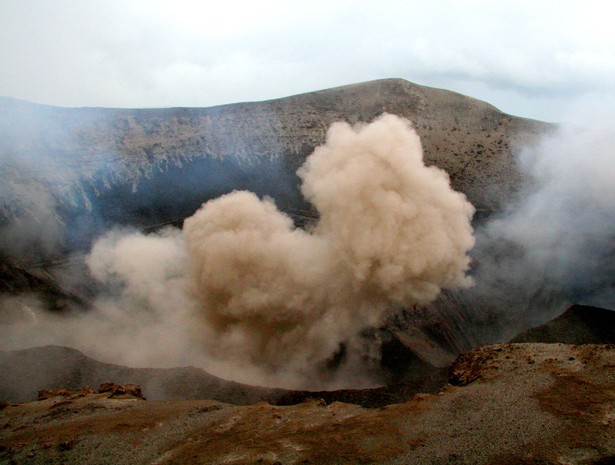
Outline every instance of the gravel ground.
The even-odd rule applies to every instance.
[[[615,345],[508,344],[482,347],[460,357],[453,368],[450,384],[437,394],[419,394],[406,403],[371,409],[337,402],[328,405],[320,398],[291,406],[274,406],[264,402],[249,406],[234,406],[214,401],[144,401],[131,398],[113,399],[101,394],[90,394],[80,397],[54,397],[46,400],[6,407],[0,413],[0,463],[37,464],[186,464],[199,463],[222,464],[334,464],[341,463],[432,464],[606,464],[615,462]]]

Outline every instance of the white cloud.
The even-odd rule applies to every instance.
[[[400,77],[416,82],[461,91],[480,89],[478,96],[511,113],[554,120],[561,117],[560,105],[577,106],[588,95],[601,94],[606,101],[615,95],[615,33],[603,2],[545,1],[388,1],[286,2],[276,0],[208,2],[189,0],[164,1],[104,2],[65,0],[5,0],[0,7],[0,34],[3,65],[0,71],[0,94],[60,105],[141,106],[210,105],[246,100],[260,100],[375,78]],[[519,107],[519,102],[527,102],[527,111]]]

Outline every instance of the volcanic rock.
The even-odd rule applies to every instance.
[[[473,352],[462,354],[457,358],[451,367],[449,379],[450,384],[457,386],[464,386],[480,378],[481,374],[481,368],[487,360],[479,355],[475,350]]]
[[[65,388],[61,388],[56,390],[50,389],[44,389],[38,391],[38,400],[43,400],[48,399],[54,397],[68,397],[73,393],[69,389]]]
[[[115,398],[129,398],[131,397],[146,400],[142,393],[140,386],[134,384],[130,384],[120,385],[110,382],[105,382],[98,388],[98,393],[110,393],[110,397]]]
[[[316,398],[291,406],[277,406],[262,402],[253,405],[237,406],[209,400],[135,402],[130,399],[112,399],[90,394],[65,404],[49,400],[9,407],[0,412],[0,461],[8,463],[107,463],[111,460],[116,464],[155,463],[306,464],[362,463],[385,464],[408,463],[420,464],[457,463],[482,465],[499,464],[548,464],[565,463],[584,464],[607,463],[615,456],[615,379],[614,375],[615,345],[504,344],[479,348],[467,355],[468,365],[477,376],[474,382],[461,386],[446,386],[437,394],[420,394],[407,401],[382,408],[371,409],[340,402],[326,403]]]

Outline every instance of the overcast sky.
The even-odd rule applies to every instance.
[[[429,86],[445,88],[483,99],[508,113],[552,121],[562,121],[586,124],[612,113],[610,109],[615,107],[615,5],[606,1],[530,1],[326,0],[295,1],[181,0],[0,0],[0,95],[63,106],[148,107],[166,106],[206,106],[243,101],[262,100],[379,78],[398,77]]]

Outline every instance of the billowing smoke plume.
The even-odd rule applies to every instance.
[[[320,220],[309,230],[296,229],[288,216],[277,210],[272,200],[247,192],[234,192],[208,202],[185,222],[183,233],[173,229],[156,235],[112,233],[97,241],[87,262],[93,276],[108,290],[92,311],[57,325],[61,336],[50,337],[45,326],[46,342],[66,343],[102,359],[133,364],[161,365],[198,364],[224,377],[269,384],[306,385],[309,378],[344,346],[348,365],[368,355],[356,336],[362,329],[380,324],[391,309],[435,299],[442,288],[468,286],[469,251],[474,243],[470,221],[474,210],[462,194],[452,191],[447,175],[437,168],[424,166],[420,140],[407,121],[386,114],[371,124],[353,127],[341,122],[330,127],[325,145],[316,149],[299,171],[304,196],[319,210]]]
[[[473,209],[464,196],[451,190],[447,175],[437,168],[424,166],[419,138],[406,122],[394,116],[383,116],[372,124],[354,129],[345,123],[334,124],[329,131],[326,144],[315,151],[299,171],[303,193],[320,212],[320,220],[311,232],[295,229],[290,218],[276,209],[273,203],[246,192],[236,192],[209,202],[184,224],[184,234],[192,264],[190,278],[203,320],[215,330],[216,337],[205,341],[209,352],[216,351],[265,367],[304,367],[323,361],[363,328],[380,324],[384,315],[394,307],[427,302],[436,298],[442,287],[465,286],[471,283],[465,275],[469,265],[468,251],[474,243],[470,221]]]

